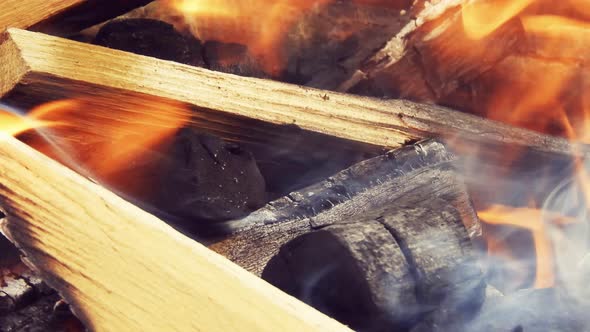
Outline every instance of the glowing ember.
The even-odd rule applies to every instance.
[[[18,135],[30,145],[51,157],[102,182],[109,184],[117,182],[116,174],[120,169],[127,167],[152,146],[162,143],[190,120],[190,113],[182,104],[158,101],[153,98],[142,97],[140,101],[133,98],[92,97],[94,98],[80,98],[46,103],[33,109],[24,117],[5,111],[0,112],[0,131],[10,135]],[[30,129],[38,129],[38,133],[32,133]]]

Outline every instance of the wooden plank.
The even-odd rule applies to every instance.
[[[383,100],[360,97],[252,78],[240,77],[146,57],[17,29],[11,29],[3,35],[0,56],[6,64],[0,73],[0,94],[5,102],[24,107],[47,100],[84,95],[109,95],[115,98],[136,98],[140,100],[146,96],[154,97],[166,101],[184,102],[195,108],[196,114],[213,113],[229,119],[247,118],[279,125],[296,125],[303,129],[355,141],[393,148],[401,146],[409,140],[426,137],[439,136],[459,141],[526,146],[540,151],[566,153],[572,148],[566,140],[544,135],[461,113],[439,106],[413,103],[405,100]]]
[[[348,331],[346,327],[280,291],[217,254],[177,232],[163,222],[34,150],[13,138],[3,135],[0,139],[0,203],[7,217],[2,224],[2,232],[25,252],[26,260],[39,271],[41,277],[59,292],[75,309],[77,314],[91,331],[231,331],[235,330],[268,331]]]
[[[71,33],[104,21],[125,13],[137,7],[147,4],[153,0],[125,0],[109,1],[108,5],[101,1],[97,0],[5,0],[1,2],[0,21],[0,32],[8,28],[19,28],[61,34]]]

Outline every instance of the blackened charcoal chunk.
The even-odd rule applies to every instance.
[[[156,201],[159,208],[175,216],[206,221],[223,221],[241,217],[257,209],[267,202],[267,197],[264,180],[252,155],[235,144],[226,142],[218,138],[200,133],[193,129],[183,129],[177,135],[165,159],[160,181],[159,196]]]
[[[20,256],[19,252],[15,246],[10,242],[0,233],[0,271],[4,268],[8,268],[13,266],[20,262]]]
[[[171,25],[162,21],[151,19],[123,19],[110,22],[103,26],[95,37],[94,44],[134,53],[182,63],[197,66],[202,66],[204,64],[201,53],[201,44],[199,40],[190,35],[184,35],[179,32]]]
[[[263,78],[267,76],[261,68],[258,62],[251,54],[247,46],[235,43],[225,43],[217,41],[207,41],[203,44],[204,54],[204,61],[206,62],[209,69],[238,75]]]

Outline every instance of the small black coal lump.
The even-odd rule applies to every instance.
[[[175,216],[204,221],[223,221],[241,217],[264,205],[267,200],[265,182],[252,155],[236,144],[224,141],[219,138],[201,133],[193,129],[185,128],[178,133],[166,154],[160,174],[160,183],[159,194],[155,202],[159,208]]]
[[[7,268],[12,266],[16,264],[20,261],[20,254],[17,248],[7,239],[2,235],[0,233],[0,270],[3,268]],[[0,212],[0,219],[2,218],[2,214]]]
[[[201,53],[201,42],[191,35],[185,35],[177,31],[172,25],[162,21],[151,19],[121,19],[112,21],[104,25],[97,34],[93,43],[102,46],[134,53],[196,66],[203,66],[204,64]]]

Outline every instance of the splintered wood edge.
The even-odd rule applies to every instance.
[[[398,147],[413,139],[439,136],[457,141],[490,142],[494,144],[515,144],[553,153],[569,154],[573,147],[566,140],[528,131],[434,105],[419,104],[401,100],[383,100],[349,95],[260,79],[242,77],[133,54],[18,29],[10,29],[5,33],[3,46],[0,50],[0,59],[8,59],[14,63],[23,63],[27,70],[23,76],[15,75],[9,70],[3,70],[1,79],[4,83],[0,97],[10,96],[9,87],[21,94],[33,98],[36,94],[61,95],[65,93],[75,96],[97,93],[112,94],[120,90],[128,94],[146,95],[168,101],[183,102],[198,108],[210,110],[229,116],[239,116],[281,125],[295,125],[307,130],[359,142],[392,148]]]
[[[0,203],[7,216],[2,225],[2,232],[23,251],[27,260],[51,286],[55,288],[74,307],[77,314],[92,331],[232,331],[236,330],[265,331],[348,331],[346,327],[274,287],[200,244],[187,238],[156,218],[11,137],[0,135]]]
[[[0,67],[0,96],[5,94],[13,89],[15,85],[22,80],[23,76],[27,73],[29,69],[23,58],[20,55],[20,51],[14,41],[7,37],[9,36],[5,34],[0,37],[0,63],[2,64]]]

